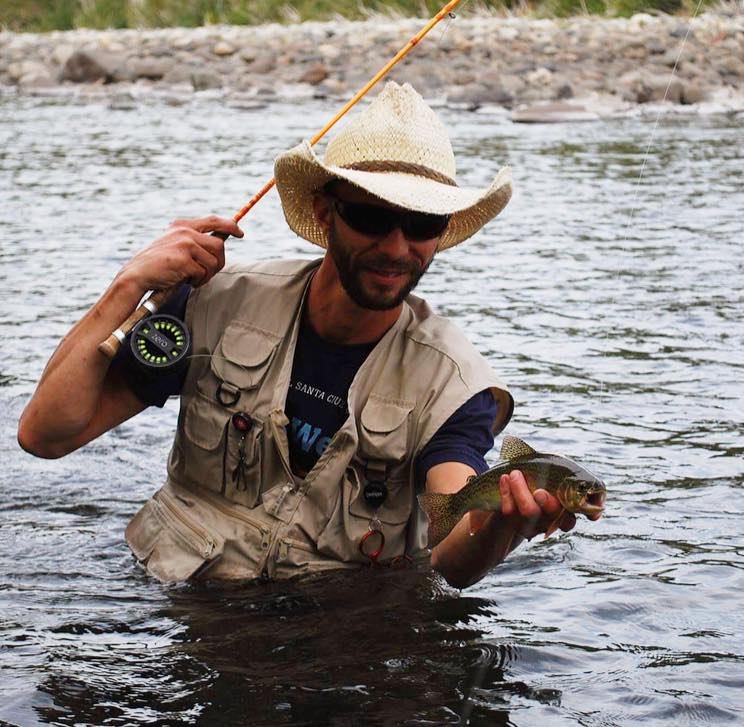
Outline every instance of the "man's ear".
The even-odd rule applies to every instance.
[[[330,201],[327,195],[321,191],[319,191],[314,194],[313,201],[313,209],[316,220],[327,234],[331,225],[331,213],[332,215]]]

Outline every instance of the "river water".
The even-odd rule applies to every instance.
[[[530,725],[739,724],[744,723],[744,543],[741,500],[744,481],[744,235],[744,118],[738,115],[639,117],[573,125],[514,126],[504,114],[440,110],[454,137],[461,182],[485,185],[504,162],[514,166],[516,196],[501,217],[470,242],[440,256],[419,287],[428,301],[459,324],[511,385],[518,407],[508,430],[543,450],[568,452],[602,476],[610,489],[606,518],[522,547],[478,585],[459,593],[430,573],[362,571],[301,583],[252,586],[164,586],[141,574],[123,540],[125,523],[162,481],[179,402],[152,409],[63,460],[42,461],[23,453],[14,441],[17,418],[59,339],[95,300],[121,265],[175,217],[215,212],[229,216],[270,177],[273,156],[324,125],[335,105],[315,99],[242,110],[205,96],[178,106],[153,97],[117,111],[106,100],[0,97],[0,407],[0,494],[0,720],[15,725]],[[229,260],[316,255],[315,249],[288,233],[274,192],[244,220],[245,240],[229,242]]]

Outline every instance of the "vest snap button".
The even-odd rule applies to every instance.
[[[236,429],[243,434],[249,431],[252,426],[253,422],[250,416],[241,412],[237,412],[232,417],[232,423],[235,428]]]

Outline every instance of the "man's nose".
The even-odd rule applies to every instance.
[[[385,236],[378,241],[378,247],[380,251],[395,259],[408,257],[409,251],[409,242],[403,233],[400,227],[398,225]]]

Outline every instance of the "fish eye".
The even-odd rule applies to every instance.
[[[583,480],[575,480],[575,486],[578,493],[582,495],[585,495],[589,493],[591,489],[590,484]]]

